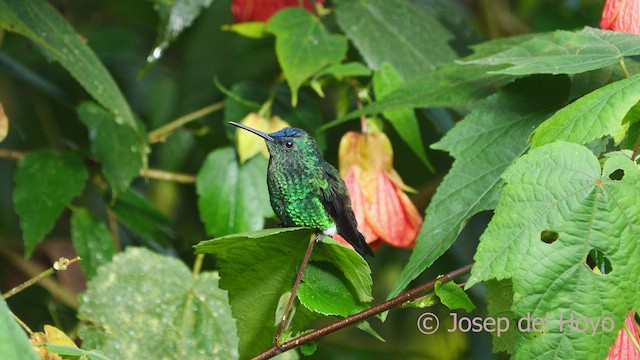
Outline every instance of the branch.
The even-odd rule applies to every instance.
[[[363,320],[403,304],[408,301],[410,301],[419,296],[424,292],[433,289],[437,282],[446,282],[452,280],[469,273],[474,263],[472,263],[455,270],[445,275],[408,291],[380,304],[361,312],[335,322],[324,327],[293,339],[278,346],[273,346],[264,352],[253,358],[253,360],[261,360],[271,358],[283,352],[287,351],[326,335]]]
[[[177,129],[192,121],[196,120],[208,114],[224,108],[225,104],[225,101],[220,101],[180,117],[168,123],[153,131],[149,132],[148,137],[150,143],[162,142]]]

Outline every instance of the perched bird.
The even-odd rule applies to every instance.
[[[265,139],[270,156],[267,174],[267,182],[271,205],[275,213],[284,226],[298,226],[316,228],[329,237],[339,233],[362,256],[374,254],[365,241],[364,237],[358,230],[348,191],[337,170],[323,159],[313,138],[304,131],[297,128],[287,128],[268,134],[236,122],[230,122],[230,124],[251,132]]]

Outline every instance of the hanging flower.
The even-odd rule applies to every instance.
[[[231,6],[231,11],[234,17],[235,22],[252,22],[250,21],[266,22],[274,13],[283,8],[302,5],[305,8],[311,11],[314,11],[314,3],[323,4],[325,0],[306,0],[302,1],[298,0],[233,0]]]
[[[600,28],[631,33],[640,34],[640,0],[607,0],[604,7],[600,24]]]
[[[618,336],[614,344],[611,348],[608,355],[607,360],[640,360],[640,352],[635,346],[634,342],[623,326],[623,328],[619,330]],[[632,310],[625,319],[625,323],[634,339],[636,343],[640,343],[640,338],[638,328],[638,326],[635,321],[635,315]]]
[[[387,136],[382,132],[365,133],[347,132],[341,140],[339,150],[340,172],[348,188],[359,229],[366,238],[367,243],[385,242],[397,247],[413,247],[416,236],[422,224],[422,217],[404,191],[413,190],[405,185],[400,177],[393,167],[393,149]]]

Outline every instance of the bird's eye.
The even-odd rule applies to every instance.
[[[287,141],[285,144],[286,147],[289,148],[289,149],[293,147],[293,142],[291,141]]]

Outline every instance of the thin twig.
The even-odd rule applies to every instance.
[[[18,161],[22,159],[26,154],[25,152],[15,150],[5,149],[0,149],[0,158],[16,161]]]
[[[176,130],[186,124],[218,110],[222,109],[225,105],[225,101],[220,101],[180,117],[164,125],[153,131],[149,132],[148,137],[150,143],[162,142]]]
[[[121,244],[119,236],[118,227],[118,220],[116,215],[108,204],[104,203],[104,207],[107,218],[107,223],[111,236],[114,247],[118,253],[121,249]]]
[[[444,283],[469,273],[474,263],[472,263],[455,270],[443,276],[428,282],[387,301],[361,312],[340,320],[314,331],[300,336],[284,343],[278,346],[275,345],[252,359],[257,360],[269,359],[285,351],[292,349],[321,337],[368,318],[398,306],[417,297],[424,292],[430,290],[435,286],[436,282],[440,282]]]
[[[148,168],[146,169],[141,169],[140,176],[153,179],[170,181],[183,184],[194,184],[196,180],[195,176],[189,174],[169,172],[163,170],[153,169]]]
[[[276,333],[274,337],[274,347],[279,347],[279,339],[284,329],[284,326],[287,321],[288,314],[291,309],[292,305],[297,293],[297,291],[312,252],[314,246],[317,240],[321,238],[325,234],[319,234],[321,235],[311,237],[305,256],[301,265],[297,276],[292,289],[291,294],[286,305],[283,316],[278,326]]]
[[[5,300],[6,299],[20,292],[36,283],[45,278],[48,277],[57,271],[62,271],[66,270],[68,266],[80,260],[79,256],[70,260],[62,257],[52,265],[53,266],[46,270],[31,278],[19,285],[2,294]]]
[[[192,274],[194,278],[198,277],[199,274],[201,270],[204,257],[204,254],[197,254],[195,259],[193,267]]]
[[[12,312],[10,310],[10,313],[14,319],[30,336],[33,335],[33,331],[16,315]]]

